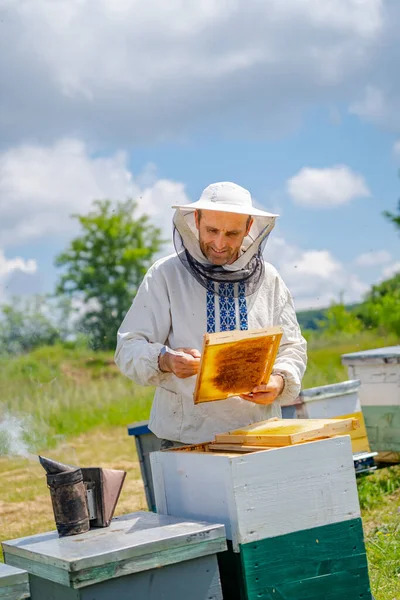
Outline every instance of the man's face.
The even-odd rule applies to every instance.
[[[242,215],[218,211],[203,210],[195,212],[196,226],[199,232],[199,237],[200,247],[205,257],[212,263],[220,266],[233,263],[238,257],[241,246],[244,238],[247,234],[252,224],[252,219],[246,215]]]

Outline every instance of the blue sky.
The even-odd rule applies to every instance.
[[[270,0],[227,3],[208,0],[202,4],[176,2],[115,0],[58,0],[38,0],[33,4],[23,0],[18,3],[5,1],[1,8],[0,54],[7,57],[0,67],[0,301],[7,301],[14,294],[52,291],[57,275],[52,261],[77,231],[70,212],[87,212],[94,197],[138,197],[140,212],[145,212],[170,235],[171,203],[195,200],[210,182],[230,180],[249,188],[257,204],[282,215],[267,244],[265,255],[281,272],[300,309],[327,305],[343,292],[346,301],[359,301],[371,285],[400,270],[400,236],[382,214],[382,210],[395,210],[400,191],[397,171],[400,166],[400,78],[396,77],[400,48],[395,24],[400,16],[400,7],[392,0],[289,0],[278,4]]]

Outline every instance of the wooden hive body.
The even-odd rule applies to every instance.
[[[177,450],[153,453],[151,459],[157,510],[162,513],[223,523],[234,552],[239,554],[240,561],[232,559],[232,565],[240,565],[241,592],[235,597],[247,600],[297,599],[301,598],[339,600],[361,596],[366,600],[370,599],[368,572],[353,463],[350,436],[339,437],[268,450],[242,454],[202,451],[200,447],[194,451]],[[346,596],[343,590],[348,590],[350,595]]]
[[[4,564],[0,563],[0,600],[24,600],[30,598],[30,593],[28,575],[26,571]]]
[[[227,547],[223,525],[187,521],[147,512],[138,512],[113,519],[109,527],[94,529],[80,535],[59,538],[56,531],[2,543],[6,563],[28,570],[30,578],[32,600],[99,600],[143,598],[147,600],[185,600],[189,597],[194,600],[222,600],[222,596],[216,554]]]
[[[353,379],[359,379],[361,383],[359,393],[360,400],[370,444],[372,450],[383,454],[387,453],[389,459],[398,461],[400,456],[400,345],[396,346],[365,351],[342,355],[342,363],[348,367],[349,376]]]

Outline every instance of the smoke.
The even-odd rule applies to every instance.
[[[27,458],[32,458],[31,452],[34,448],[34,440],[32,424],[32,420],[29,416],[23,417],[17,417],[8,413],[0,417],[0,456],[19,456]]]

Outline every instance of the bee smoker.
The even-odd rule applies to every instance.
[[[106,527],[110,524],[126,475],[126,471],[98,468],[81,468],[60,463],[39,455],[39,460],[47,474],[47,482],[50,492],[57,530],[60,537],[74,535],[86,532],[92,527]]]

